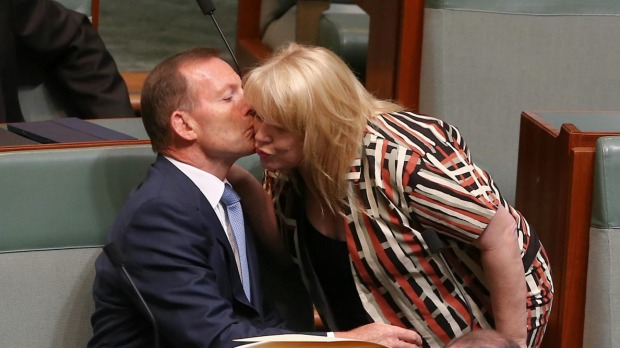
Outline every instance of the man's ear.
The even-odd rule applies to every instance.
[[[174,133],[180,137],[184,139],[189,141],[194,140],[198,137],[194,129],[193,123],[190,116],[186,112],[177,110],[172,113],[170,123],[171,128]]]

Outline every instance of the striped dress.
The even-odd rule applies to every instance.
[[[471,318],[464,299],[439,256],[431,253],[421,234],[424,229],[433,228],[447,247],[443,252],[471,307],[475,327],[494,328],[489,295],[481,265],[479,251],[471,245],[483,232],[500,204],[507,208],[517,223],[515,235],[524,257],[530,243],[536,243],[535,256],[524,272],[527,287],[528,333],[528,347],[539,346],[550,313],[553,287],[548,260],[543,247],[532,236],[530,227],[522,215],[506,202],[488,174],[472,162],[466,143],[456,128],[436,118],[402,112],[377,116],[368,124],[363,140],[362,154],[353,162],[347,179],[349,183],[348,201],[350,206],[363,209],[347,209],[346,214],[347,243],[354,280],[364,308],[372,320],[414,329],[424,338],[424,347],[442,347],[453,338],[468,332]],[[304,247],[296,222],[300,200],[293,180],[283,174],[267,173],[264,185],[273,196],[282,234],[289,245],[293,260],[298,264],[318,310],[329,324],[329,308],[324,308],[312,269],[303,259]]]

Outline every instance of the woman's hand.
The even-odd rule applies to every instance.
[[[346,332],[335,332],[335,337],[352,339],[380,344],[392,348],[418,348],[422,347],[422,337],[415,331],[387,324],[379,323],[371,323]]]

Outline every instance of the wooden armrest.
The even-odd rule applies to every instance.
[[[140,101],[142,88],[145,80],[149,72],[147,71],[126,71],[121,73],[121,75],[125,81],[128,89],[130,100],[132,107],[137,115],[140,115],[141,110]]]

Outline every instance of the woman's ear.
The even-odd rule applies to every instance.
[[[194,140],[198,137],[194,129],[194,124],[191,119],[191,117],[186,112],[177,110],[172,113],[170,123],[171,128],[174,133],[185,140]]]

